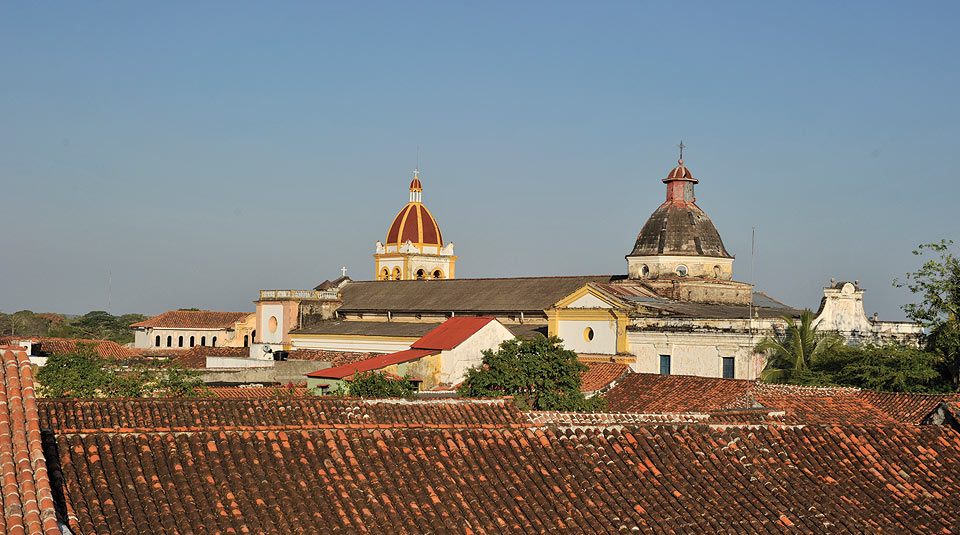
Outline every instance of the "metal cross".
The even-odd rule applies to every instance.
[[[347,269],[344,265],[341,269],[342,276],[346,276]]]
[[[414,170],[414,178],[418,178],[418,172],[419,172],[418,168]]]
[[[684,158],[683,157],[683,149],[686,148],[686,144],[685,146],[682,140],[678,146],[680,150],[680,159]]]

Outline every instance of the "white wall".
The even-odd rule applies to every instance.
[[[273,344],[281,344],[283,340],[284,311],[282,304],[271,304],[263,303],[261,306],[260,316],[258,319],[258,325],[256,329],[262,343]],[[271,317],[275,317],[277,321],[277,327],[275,332],[270,332],[269,325],[269,321]]]
[[[488,349],[496,350],[503,341],[514,338],[513,334],[497,320],[490,322],[454,348],[441,353],[441,366],[439,379],[441,383],[454,385],[463,382],[467,368],[482,364],[482,351]]]
[[[560,320],[557,324],[557,334],[563,341],[564,348],[580,353],[617,354],[617,321],[612,317],[607,320]],[[591,341],[586,340],[584,332],[588,328],[593,329],[594,336]]]
[[[759,357],[755,357],[753,349],[761,336],[736,333],[698,333],[682,332],[674,333],[652,332],[629,332],[628,338],[631,351],[636,357],[635,363],[631,365],[634,371],[642,373],[660,373],[660,355],[671,355],[671,375],[694,375],[708,377],[722,377],[722,357],[735,357],[735,379],[756,379],[762,368],[762,363],[758,364]]]

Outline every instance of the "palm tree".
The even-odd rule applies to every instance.
[[[813,325],[814,315],[808,308],[801,311],[799,323],[787,316],[781,316],[787,323],[786,329],[772,337],[766,337],[757,344],[755,351],[768,354],[767,364],[761,374],[761,379],[767,382],[788,382],[794,373],[809,371],[811,363],[822,355],[835,349],[845,342],[837,333],[817,333],[817,326]]]

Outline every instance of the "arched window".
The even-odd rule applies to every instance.
[[[180,347],[182,348],[184,343],[184,339],[183,336],[179,336],[178,339],[178,347]]]
[[[172,336],[168,336],[166,340],[166,346],[168,347],[172,347]]]
[[[433,278],[436,279],[441,279],[443,278],[443,274],[441,270],[440,269],[436,269],[433,273]]]
[[[393,271],[393,280],[401,280],[401,271],[399,267],[395,267]]]
[[[215,335],[213,338],[212,336],[212,341],[211,346],[216,348],[217,338]]]
[[[194,347],[195,343],[195,338],[194,336],[190,336],[189,343],[189,347]]]
[[[251,344],[252,343],[256,343],[256,330],[252,330],[250,337]]]
[[[381,273],[380,279],[383,280],[389,280],[390,278],[390,273],[388,269],[384,268]]]
[[[160,335],[157,335],[155,338],[155,347],[160,347],[161,343],[161,339]]]
[[[419,280],[424,280],[425,278],[425,271],[422,269],[418,269],[416,273],[416,279]]]
[[[249,335],[244,335],[244,338],[243,347],[248,347],[249,345]]]
[[[200,344],[201,346],[205,346],[206,344],[206,337],[204,336],[202,336],[200,340]]]

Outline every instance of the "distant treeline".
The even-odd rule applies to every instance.
[[[76,338],[110,340],[123,344],[134,342],[134,335],[130,325],[149,318],[141,314],[127,314],[115,316],[103,311],[92,311],[79,317],[68,317],[60,314],[48,313],[36,313],[25,309],[11,314],[0,313],[0,336],[47,337]]]

